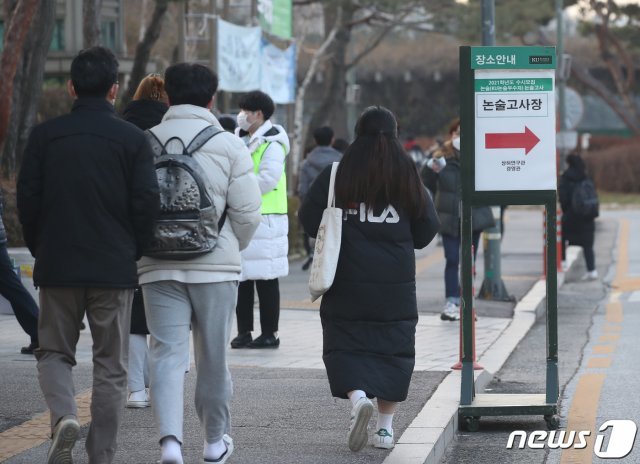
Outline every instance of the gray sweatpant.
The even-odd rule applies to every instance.
[[[230,418],[229,405],[232,395],[232,382],[226,359],[226,354],[237,297],[237,281],[215,283],[189,284],[173,281],[159,281],[142,285],[147,323],[151,335],[150,350],[150,379],[151,403],[159,433],[160,440],[167,436],[174,436],[183,443],[184,377],[189,348],[189,329],[193,331],[196,371],[195,405],[207,443],[213,443],[221,439],[224,434],[230,432]]]

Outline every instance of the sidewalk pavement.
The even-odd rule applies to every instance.
[[[351,453],[346,444],[350,402],[331,398],[321,357],[322,341],[318,304],[309,303],[306,285],[308,274],[300,270],[301,262],[292,262],[290,276],[281,280],[282,308],[280,326],[281,347],[276,350],[228,350],[228,358],[234,380],[234,398],[232,404],[232,433],[236,449],[229,463],[381,463],[390,464],[435,463],[440,460],[457,427],[457,410],[460,392],[460,372],[449,369],[459,360],[459,323],[440,321],[439,314],[444,299],[443,250],[434,243],[417,254],[417,292],[420,315],[416,336],[416,365],[408,400],[401,404],[394,420],[396,447],[390,452],[367,447],[359,453]],[[510,207],[506,215],[506,231],[502,246],[503,281],[517,302],[477,301],[476,350],[479,362],[485,369],[476,373],[476,386],[480,392],[502,365],[533,324],[545,295],[542,273],[542,209]],[[5,373],[0,381],[0,463],[43,463],[48,449],[48,413],[38,386],[35,359],[19,354],[19,349],[27,340],[12,315],[0,315],[0,368]],[[125,411],[116,463],[151,463],[160,457],[151,409]],[[195,377],[194,365],[186,376],[185,401],[185,442],[183,448],[186,463],[200,462],[203,439],[192,402]],[[86,425],[90,419],[89,406],[91,379],[91,342],[89,332],[83,331],[80,338],[75,374],[81,422]],[[82,437],[74,450],[75,463],[85,463],[84,426]],[[476,289],[482,283],[483,263],[481,247],[477,266]],[[578,257],[577,249],[570,247],[568,259],[572,262]]]

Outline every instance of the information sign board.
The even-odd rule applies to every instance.
[[[530,47],[472,47],[471,66],[474,71],[475,165],[475,191],[488,191],[556,190],[556,137],[554,56],[546,53],[547,48]]]

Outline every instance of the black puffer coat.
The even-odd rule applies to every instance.
[[[562,219],[562,233],[563,239],[575,245],[592,244],[594,239],[595,229],[595,220],[575,213],[572,209],[571,205],[573,192],[577,184],[587,177],[586,173],[574,167],[569,167],[561,176],[558,189],[559,193],[559,198],[563,214]]]
[[[164,102],[152,100],[135,100],[128,103],[123,112],[123,119],[135,125],[142,130],[147,130],[157,125],[161,122],[164,115],[167,111],[169,107]]]
[[[151,100],[133,100],[125,108],[123,112],[123,118],[143,130],[149,129],[159,124],[169,107],[164,102]],[[146,317],[144,311],[144,302],[140,285],[135,290],[132,306],[130,334],[137,334],[146,335],[150,333],[147,326]]]
[[[134,288],[137,283],[136,262],[151,235],[159,207],[159,195],[151,148],[143,132],[120,118],[105,98],[78,98],[70,113],[36,126],[30,134],[18,180],[17,198],[20,219],[26,244],[35,258],[34,283],[40,286],[95,287],[110,288]]]
[[[423,218],[411,221],[406,213],[394,209],[374,211],[380,222],[371,221],[359,208],[346,210],[346,218],[343,223],[340,256],[333,285],[322,298],[320,313],[323,330],[323,357],[333,396],[347,399],[347,392],[356,389],[365,391],[369,397],[377,397],[391,401],[404,401],[406,397],[415,362],[415,329],[418,317],[416,298],[415,267],[415,249],[423,248],[433,239],[440,225],[433,205],[425,190],[428,205]],[[329,165],[318,177],[311,187],[299,213],[299,219],[309,235],[315,237],[327,202],[331,168]]]
[[[452,150],[446,157],[446,165],[439,173],[435,173],[432,169],[425,165],[422,171],[423,182],[427,185],[436,185],[435,205],[441,224],[440,233],[456,237],[460,236],[460,204],[462,192],[460,161],[458,154]],[[495,225],[491,209],[487,206],[472,208],[472,226],[474,232],[480,232]]]

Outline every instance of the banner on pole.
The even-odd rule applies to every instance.
[[[218,59],[217,59],[219,83],[219,90],[233,92],[245,92],[260,89],[261,48],[261,27],[243,27],[218,19],[218,29],[217,38],[218,46],[217,51]]]
[[[262,44],[262,54],[261,81],[260,90],[268,94],[276,104],[289,104],[295,102],[296,62],[296,51],[295,44],[290,45],[287,49],[283,50],[263,39]]]

